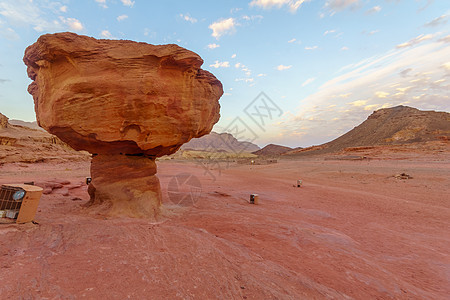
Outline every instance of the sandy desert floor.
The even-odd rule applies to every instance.
[[[0,224],[0,299],[9,299],[230,299],[448,299],[450,292],[450,163],[449,157],[436,160],[325,160],[283,161],[269,165],[221,165],[221,172],[215,169],[208,173],[201,165],[190,162],[163,161],[158,163],[158,172],[164,196],[164,215],[157,222],[126,218],[112,219],[93,214],[80,206],[88,200],[84,178],[89,175],[89,162],[71,163],[5,164],[0,167],[0,183],[32,181],[46,188],[36,218],[37,224]],[[250,205],[248,200],[251,193],[259,193],[259,205]],[[414,178],[406,180],[396,179],[393,175],[405,172]],[[297,179],[303,179],[303,188],[295,187]]]

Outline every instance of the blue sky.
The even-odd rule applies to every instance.
[[[450,0],[324,0],[309,0],[183,1],[105,0],[0,0],[0,112],[13,119],[35,120],[32,97],[26,92],[29,82],[22,60],[24,49],[44,33],[70,31],[99,38],[126,39],[157,44],[175,43],[199,54],[204,60],[203,69],[209,70],[222,81],[225,93],[221,100],[221,119],[213,130],[220,132],[229,129],[231,124],[236,124],[236,117],[249,130],[240,136],[263,146],[268,143],[277,143],[290,146],[307,146],[328,141],[344,133],[360,123],[376,109],[403,104],[421,109],[450,111]],[[263,91],[277,108],[271,116],[266,113],[264,125],[246,115],[248,105],[262,108],[253,100]]]

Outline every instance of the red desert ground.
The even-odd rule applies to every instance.
[[[305,156],[278,156],[278,163],[260,164],[230,162],[212,177],[197,160],[180,158],[158,161],[158,176],[161,182],[164,214],[155,221],[132,218],[105,217],[82,207],[89,199],[85,178],[89,176],[90,158],[86,153],[78,153],[43,137],[45,132],[10,124],[1,130],[1,163],[0,183],[33,181],[45,189],[33,224],[0,224],[1,299],[72,298],[237,299],[319,299],[323,298],[348,299],[447,299],[450,292],[449,264],[450,226],[450,152],[448,139],[442,138],[433,141],[355,148],[337,153]],[[197,177],[201,185],[185,184],[168,191],[171,181],[182,173]],[[249,205],[248,200],[251,193],[259,194],[259,205]],[[15,130],[17,139],[13,142],[7,134]],[[411,175],[411,179],[395,178],[400,173]],[[298,179],[303,180],[303,187],[295,187]]]
[[[225,133],[209,133],[219,117],[218,100],[223,92],[221,83],[210,73],[201,69],[202,60],[194,53],[175,45],[157,46],[127,41],[107,41],[63,33],[43,36],[25,51],[25,60],[32,83],[27,90],[33,95],[39,125],[50,133],[33,124],[0,116],[0,184],[31,182],[44,190],[33,222],[18,224],[10,217],[0,219],[0,299],[378,299],[448,299],[450,294],[450,114],[401,106],[377,110],[353,130],[325,144],[304,149],[270,145],[262,149]],[[249,202],[251,194],[257,194],[255,205]]]

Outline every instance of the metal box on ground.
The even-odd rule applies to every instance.
[[[37,186],[24,184],[5,184],[1,186],[0,193],[0,217],[16,220],[16,223],[23,223],[30,222],[34,219],[43,190],[42,188]]]
[[[258,204],[259,196],[258,194],[251,194],[250,197],[250,204]]]

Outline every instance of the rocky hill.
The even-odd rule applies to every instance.
[[[274,144],[270,144],[257,151],[251,152],[259,156],[277,156],[287,152],[293,150],[292,148],[284,146]]]
[[[237,153],[246,152],[250,153],[261,149],[256,145],[252,143],[243,141],[239,141],[232,135],[228,133],[221,133],[211,132],[211,133],[202,137],[193,139],[181,147],[181,150],[195,150],[213,152],[224,152]]]
[[[395,106],[397,107],[381,109],[374,112],[361,124],[345,134],[332,141],[319,146],[315,146],[298,150],[289,151],[284,155],[305,155],[316,154],[335,153],[347,149],[358,147],[368,147],[382,145],[396,145],[428,142],[433,141],[448,141],[450,138],[450,113],[445,112],[427,111],[422,111],[415,108],[404,106]]]
[[[30,163],[48,161],[67,161],[88,160],[90,156],[87,152],[80,152],[73,149],[56,137],[42,130],[35,129],[25,126],[11,124],[6,116],[0,114],[0,163],[21,162]],[[25,125],[29,122],[22,122]]]

